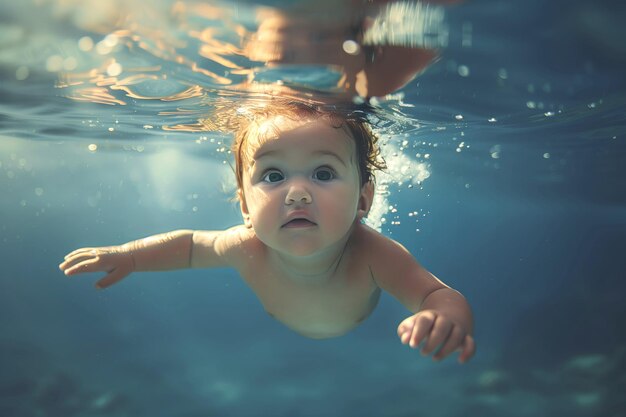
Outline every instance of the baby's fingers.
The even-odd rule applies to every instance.
[[[68,276],[80,273],[96,272],[104,269],[101,267],[100,258],[96,257],[97,258],[90,258],[87,260],[82,261],[64,270],[65,275],[69,275]]]
[[[89,253],[93,254],[96,249],[97,248],[88,247],[90,248],[81,248],[73,251],[66,255],[64,258],[66,260],[76,255],[85,253],[89,254]]]
[[[91,252],[84,252],[82,253],[77,253],[71,256],[66,257],[65,261],[60,264],[58,268],[64,271],[84,261],[91,260],[97,257]]]
[[[464,363],[468,361],[474,354],[476,349],[475,342],[472,336],[466,335],[463,341],[463,348],[460,355],[458,359],[460,363]]]
[[[437,316],[429,332],[427,340],[421,351],[423,355],[428,355],[435,351],[439,347],[446,343],[454,327],[452,323],[448,320],[441,316]],[[420,343],[418,342],[416,346]]]
[[[429,311],[417,313],[415,323],[409,344],[411,348],[417,348],[427,336],[431,331],[431,330],[436,318],[434,314]]]
[[[95,285],[97,289],[103,289],[108,287],[116,283],[121,280],[131,272],[122,268],[117,268],[102,279],[98,281]]]
[[[464,332],[460,326],[454,326],[451,331],[446,341],[439,350],[433,357],[434,360],[439,360],[443,359],[456,350],[461,346],[464,338]]]
[[[402,344],[406,344],[411,336],[414,325],[414,317],[412,316],[402,321],[398,327],[397,332]]]

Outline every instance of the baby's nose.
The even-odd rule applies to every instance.
[[[293,204],[298,202],[308,204],[312,203],[312,198],[309,192],[303,187],[298,185],[293,185],[295,186],[290,187],[288,192],[286,196],[285,203],[289,205],[289,204]]]

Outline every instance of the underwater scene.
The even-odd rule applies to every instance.
[[[0,417],[209,417],[213,416],[356,417],[626,417],[626,27],[626,7],[622,1],[456,0],[409,1],[309,0],[210,1],[140,0],[27,0],[0,4]],[[377,138],[387,169],[379,171],[366,225],[403,245],[420,264],[464,296],[472,311],[475,354],[461,365],[456,351],[440,362],[401,342],[397,326],[412,313],[397,298],[384,290],[368,317],[336,337],[307,337],[279,321],[235,269],[223,267],[137,272],[107,289],[95,288],[107,271],[68,276],[58,268],[66,255],[79,248],[108,247],[175,230],[223,230],[242,224],[232,145],[238,119],[249,118],[251,109],[270,109],[279,101],[299,102],[367,120]],[[352,301],[349,294],[333,298],[337,312]],[[371,258],[358,254],[354,263],[367,265]]]

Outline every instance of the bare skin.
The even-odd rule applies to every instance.
[[[355,149],[351,138],[341,129],[331,127],[320,121],[306,121],[295,127],[286,127],[277,137],[257,145],[250,165],[245,169],[244,186],[240,193],[244,224],[224,231],[202,231],[180,230],[135,241],[119,246],[80,249],[67,255],[60,268],[68,276],[89,272],[105,271],[107,275],[96,283],[97,288],[105,288],[118,282],[134,271],[151,271],[187,268],[233,267],[253,290],[268,313],[291,329],[307,337],[319,339],[341,336],[351,330],[371,314],[377,303],[382,289],[396,298],[412,313],[396,328],[400,342],[440,360],[459,350],[458,362],[465,363],[475,352],[471,309],[461,294],[447,286],[422,267],[403,246],[362,224],[361,219],[368,213],[373,197],[373,183],[361,184],[354,158]]]

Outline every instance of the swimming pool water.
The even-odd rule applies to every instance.
[[[5,416],[427,416],[623,416],[626,350],[624,282],[626,238],[626,106],[623,7],[619,2],[508,2],[496,0],[463,3],[445,8],[448,37],[439,59],[398,92],[377,100],[379,128],[392,169],[385,181],[388,192],[376,215],[381,231],[404,244],[429,270],[467,297],[475,314],[477,356],[464,367],[450,359],[438,364],[399,344],[394,329],[407,312],[387,294],[370,318],[354,331],[336,340],[306,340],[269,318],[251,292],[231,270],[137,274],[105,292],[93,290],[94,277],[65,278],[56,267],[65,253],[81,246],[114,244],[178,228],[219,229],[240,223],[239,210],[230,200],[233,190],[227,134],[211,131],[199,121],[215,106],[249,97],[230,88],[246,80],[250,72],[228,70],[220,56],[247,70],[260,64],[237,55],[199,53],[206,27],[223,48],[240,44],[240,33],[255,30],[257,6],[250,3],[115,2],[115,8],[94,2],[3,3],[0,7],[0,235],[0,415]],[[319,67],[258,69],[257,79],[307,85],[328,92],[337,81],[336,70]],[[107,39],[105,29],[117,18],[115,10],[124,10],[138,22],[133,33]],[[264,7],[286,5],[282,2],[265,2]]]

